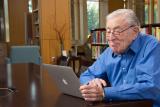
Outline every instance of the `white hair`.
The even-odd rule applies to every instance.
[[[107,14],[106,19],[107,21],[115,17],[120,16],[124,18],[125,18],[129,25],[133,25],[140,26],[140,23],[134,11],[130,9],[119,9],[115,11],[114,11],[108,15]]]

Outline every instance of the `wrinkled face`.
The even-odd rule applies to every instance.
[[[136,35],[134,30],[133,30],[135,26],[131,25],[127,25],[129,24],[120,16],[118,17],[110,19],[112,20],[107,20],[106,29],[106,36],[110,47],[113,51],[115,53],[120,54],[124,52],[132,42],[135,39]]]

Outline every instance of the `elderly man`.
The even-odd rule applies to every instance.
[[[160,107],[160,78],[159,80],[160,74],[160,45],[156,39],[152,36],[140,33],[139,28],[140,30],[140,24],[135,14],[132,10],[128,9],[119,9],[109,14],[106,19],[107,23],[106,24],[106,37],[108,40],[109,46],[92,65],[80,76],[80,80],[81,84],[80,89],[82,95],[86,101],[102,101],[100,100],[111,101],[130,100],[147,99],[154,101],[154,107]],[[111,86],[106,88],[108,81]]]

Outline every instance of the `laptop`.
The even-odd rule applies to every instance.
[[[44,69],[48,70],[49,74],[53,79],[52,79],[56,84],[58,88],[59,88],[62,93],[73,96],[77,97],[82,98],[82,96],[79,89],[80,85],[79,79],[78,78],[75,74],[72,68],[68,66],[53,65],[51,64],[43,64]]]

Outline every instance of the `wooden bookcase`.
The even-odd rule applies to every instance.
[[[143,34],[144,33],[149,34],[155,36],[160,42],[160,23],[155,23],[157,24],[145,24],[141,26]]]
[[[126,4],[127,6],[127,8],[129,8],[135,11],[135,12],[141,23],[142,32],[146,33],[147,34],[154,35],[159,41],[160,39],[160,0],[127,0]]]
[[[145,34],[149,34],[155,36],[159,41],[160,39],[160,0],[144,0],[144,12],[145,16],[144,20],[144,24],[142,24],[141,29],[142,27],[142,32],[147,33]]]
[[[33,33],[31,40],[31,44],[36,45],[40,45],[40,29],[39,31],[40,27],[39,10],[39,0],[32,0],[32,23],[33,27],[32,25],[33,31],[32,29]]]
[[[92,54],[92,59],[98,59],[96,58],[100,56],[99,55],[106,49],[107,46],[108,48],[108,43],[106,37],[106,29],[104,28],[97,28],[99,29],[95,29],[91,30],[91,34],[92,40],[91,44]]]

